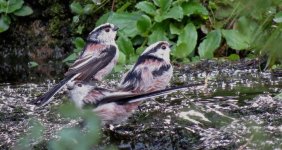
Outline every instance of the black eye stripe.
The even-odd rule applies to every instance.
[[[102,26],[95,31],[96,32],[100,32],[100,31],[105,29],[108,28],[110,29],[112,27],[109,25],[104,25],[106,26]]]
[[[148,55],[148,54],[156,52],[157,50],[161,48],[161,50],[163,45],[164,47],[165,45],[165,49],[163,49],[164,51],[165,50],[167,46],[166,47],[167,43],[163,42],[158,43],[157,45],[147,52],[142,55]]]

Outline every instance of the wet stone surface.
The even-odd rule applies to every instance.
[[[281,149],[282,145],[282,99],[273,97],[282,92],[282,85],[281,76],[274,72],[264,72],[259,70],[258,61],[250,61],[233,62],[215,61],[205,61],[200,63],[188,65],[184,67],[175,68],[175,74],[171,86],[207,81],[208,87],[200,86],[191,88],[186,91],[177,92],[167,96],[144,102],[134,114],[126,123],[109,128],[103,129],[102,139],[100,143],[97,147],[101,149],[107,145],[115,145],[120,149],[133,149],[137,150],[146,149],[250,149]],[[31,118],[37,119],[44,125],[46,130],[44,134],[45,141],[54,136],[56,132],[65,127],[78,125],[78,120],[64,119],[58,114],[57,110],[60,105],[67,102],[66,93],[59,94],[53,102],[43,108],[38,108],[28,103],[33,99],[55,83],[51,83],[14,85],[4,84],[0,86],[0,118],[1,122],[0,127],[0,149],[7,149],[12,147],[17,139],[23,135],[28,129],[28,123]],[[118,81],[113,81],[110,79],[104,83],[115,85]]]

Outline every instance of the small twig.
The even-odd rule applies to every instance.
[[[115,0],[112,1],[111,11],[113,12],[114,11],[115,1]]]

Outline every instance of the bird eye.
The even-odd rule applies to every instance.
[[[164,45],[163,44],[161,48],[163,49],[166,49],[166,46]]]
[[[110,30],[111,29],[107,28],[106,27],[105,32],[109,32]]]
[[[77,84],[78,87],[82,87],[82,84],[80,83]]]

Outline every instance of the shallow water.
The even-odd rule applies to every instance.
[[[105,128],[102,140],[98,147],[102,149],[105,145],[112,144],[116,145],[121,149],[233,149],[282,149],[282,101],[273,97],[282,92],[282,78],[270,72],[263,72],[259,70],[259,66],[254,62],[249,61],[236,63],[208,61],[175,69],[175,74],[171,86],[207,81],[208,87],[201,86],[195,87],[150,101],[145,102],[128,121],[128,122],[110,129]],[[46,87],[53,85],[53,82],[48,84],[30,84],[14,85],[4,84],[0,86],[0,108],[1,112],[0,116],[1,124],[0,147],[4,149],[12,146],[15,142],[28,128],[28,119],[34,117],[43,123],[47,130],[45,134],[46,139],[52,137],[54,133],[64,127],[77,125],[77,120],[69,120],[61,118],[56,111],[58,107],[62,102],[63,94],[59,95],[53,103],[41,109],[36,108],[28,103],[40,93],[46,90]],[[108,79],[107,83],[113,85],[118,82]]]

